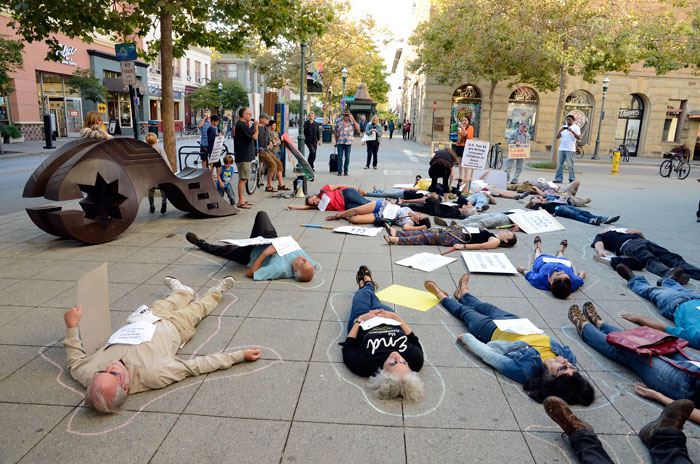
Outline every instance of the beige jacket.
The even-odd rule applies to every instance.
[[[67,328],[66,333],[65,344],[71,376],[86,388],[93,379],[96,371],[101,370],[110,364],[120,360],[128,367],[131,377],[129,393],[136,393],[148,390],[160,389],[189,377],[209,373],[221,369],[226,369],[244,360],[243,352],[219,353],[196,357],[190,360],[183,360],[175,356],[180,344],[180,337],[174,325],[165,319],[156,322],[156,329],[151,341],[136,345],[106,345],[92,355],[87,357],[80,341],[77,328]]]

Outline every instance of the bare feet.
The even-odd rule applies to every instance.
[[[460,279],[457,287],[454,293],[454,298],[458,300],[468,292],[468,284],[470,276],[468,273],[465,273]]]
[[[425,281],[424,286],[428,291],[439,299],[441,300],[445,298],[448,298],[449,295],[445,292],[440,289],[435,282],[431,281]]]
[[[397,244],[398,242],[398,238],[391,236],[385,235],[384,238],[387,243],[391,245],[393,244]]]

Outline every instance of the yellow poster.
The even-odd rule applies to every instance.
[[[424,312],[439,303],[438,298],[427,292],[399,285],[392,285],[377,293],[376,296],[383,302],[396,304],[402,306]]]
[[[525,145],[509,144],[509,150],[508,157],[512,159],[530,159],[530,148],[529,144]]]

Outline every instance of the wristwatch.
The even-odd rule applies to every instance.
[[[361,324],[362,321],[360,321],[359,317],[354,320],[354,324]]]

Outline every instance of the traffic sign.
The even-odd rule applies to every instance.
[[[97,106],[97,112],[100,113],[107,113],[107,109],[106,104],[102,103],[98,103]]]
[[[436,112],[437,108],[437,101],[434,101],[433,104],[433,112]]]
[[[137,51],[135,43],[126,43],[122,44],[115,44],[115,53],[118,61],[135,61],[137,58]]]
[[[121,61],[120,63],[121,67],[122,81],[124,85],[130,85],[132,86],[137,85],[136,71],[135,66],[135,61]]]

